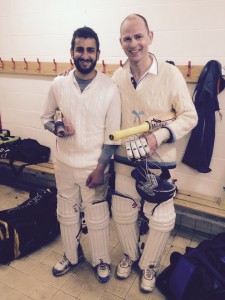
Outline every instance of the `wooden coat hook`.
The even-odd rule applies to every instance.
[[[38,67],[37,70],[40,71],[41,71],[41,64],[39,60],[39,58],[37,58]]]
[[[103,65],[102,73],[106,73],[106,66],[104,62],[104,60],[102,60],[102,67]]]
[[[120,66],[123,67],[123,64],[121,59],[120,62]]]
[[[4,69],[4,63],[0,57],[0,61],[1,65],[0,68],[3,69]]]
[[[13,58],[11,58],[12,64],[12,69],[15,70],[16,69],[15,60],[14,62]]]
[[[191,61],[188,61],[188,68],[187,77],[191,77]]]
[[[26,70],[28,70],[28,63],[24,57],[25,68],[24,66],[25,71]]]
[[[57,64],[54,58],[53,61],[54,66],[53,71],[57,72]]]

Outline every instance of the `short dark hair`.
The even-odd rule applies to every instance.
[[[84,27],[76,29],[73,34],[72,40],[71,43],[71,49],[73,52],[75,45],[75,39],[78,38],[83,38],[88,39],[86,38],[91,38],[95,39],[96,43],[96,47],[98,52],[100,47],[99,39],[97,34],[94,30],[89,27],[84,26]]]
[[[150,31],[147,20],[146,19],[146,18],[139,14],[132,14],[128,16],[122,21],[120,29],[121,29],[122,26],[125,21],[135,17],[135,16],[141,18],[143,20],[148,33],[150,32]]]

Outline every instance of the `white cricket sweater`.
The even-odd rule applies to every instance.
[[[80,168],[86,168],[95,169],[102,151],[103,144],[114,144],[109,139],[109,134],[113,131],[120,129],[121,110],[120,95],[117,85],[106,75],[99,72],[89,85],[86,87],[82,93],[74,77],[74,69],[66,76],[57,76],[54,80],[49,91],[47,99],[41,118],[43,124],[53,120],[56,108],[60,109],[66,121],[71,124],[75,130],[75,135],[62,138],[57,138],[57,144],[56,159],[69,166]]]

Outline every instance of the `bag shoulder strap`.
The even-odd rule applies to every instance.
[[[21,175],[21,174],[25,167],[29,165],[33,165],[35,163],[25,163],[18,167],[15,166],[14,163],[15,160],[14,159],[10,159],[9,164],[12,170],[12,172],[13,172],[15,176],[17,176]]]

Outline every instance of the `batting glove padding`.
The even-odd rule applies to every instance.
[[[131,136],[126,139],[126,150],[128,159],[139,159],[147,157],[147,155],[150,151],[149,147],[148,146],[146,138],[142,137],[139,137],[136,135],[132,136]]]

